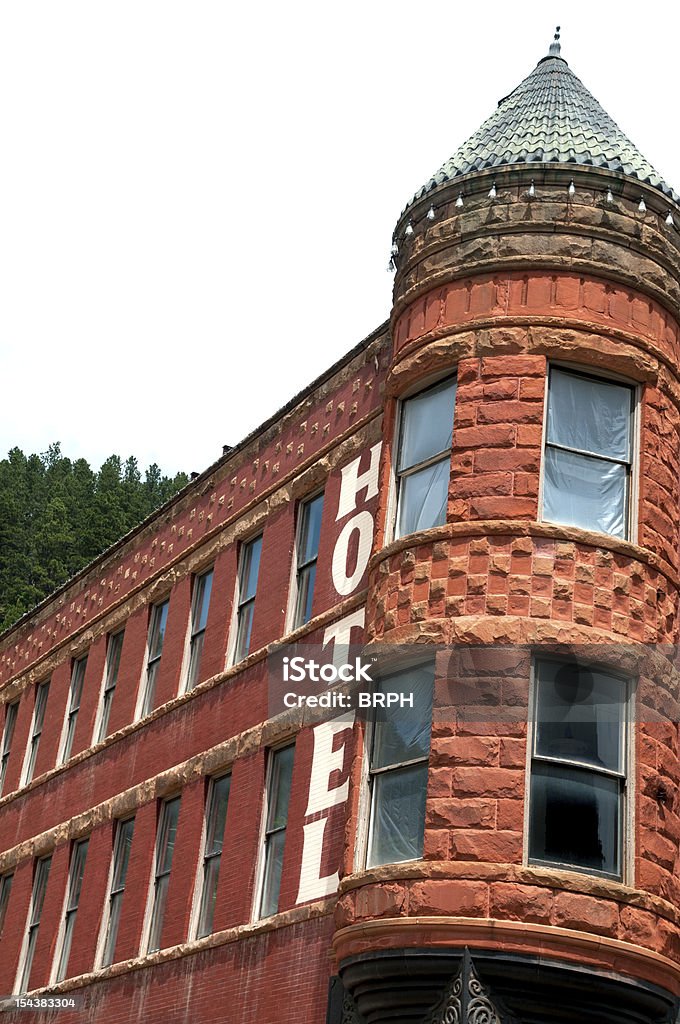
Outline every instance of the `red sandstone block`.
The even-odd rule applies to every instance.
[[[585,895],[568,892],[557,892],[555,896],[552,923],[557,926],[612,936],[616,936],[619,923],[619,909],[617,903]]]
[[[425,830],[423,845],[423,859],[428,860],[449,860],[449,849],[450,845],[448,829],[428,829]]]
[[[517,400],[519,392],[519,381],[515,378],[503,378],[483,386],[483,395],[486,400],[496,401],[501,400]]]
[[[528,473],[537,473],[540,466],[540,454],[537,450],[516,448],[499,450],[495,448],[485,448],[474,451],[474,470],[481,473],[500,472],[505,470],[522,471]]]
[[[606,308],[607,303],[606,286],[602,283],[591,281],[584,281],[584,304],[587,309],[593,312],[604,313]]]
[[[519,396],[520,400],[536,399],[543,400],[545,392],[545,381],[541,378],[534,379],[530,378],[524,378],[520,380]]]
[[[412,885],[409,895],[409,914],[486,917],[488,906],[488,886],[482,882],[463,880],[430,880],[417,882]]]
[[[527,297],[526,304],[528,308],[541,310],[547,312],[551,311],[551,303],[552,281],[549,275],[533,275],[528,278]]]
[[[471,499],[470,504],[471,518],[503,518],[534,519],[536,514],[536,500],[512,496],[504,497],[492,496],[494,497],[480,497]]]
[[[465,830],[454,830],[451,835],[451,857],[455,860],[463,860],[482,861],[496,863],[517,863],[522,861],[522,832],[509,832]]]
[[[459,496],[464,497],[495,495],[510,495],[512,491],[513,478],[511,473],[485,473],[462,480],[456,482],[456,491]]]
[[[487,379],[498,379],[504,377],[543,377],[545,373],[546,361],[544,356],[504,355],[483,358],[481,362],[481,377]]]
[[[437,745],[437,755],[442,763],[449,763],[457,765],[483,765],[488,766],[498,764],[499,743],[498,739],[490,737],[456,736],[439,741]]]
[[[619,290],[613,290],[609,296],[609,314],[613,319],[626,324],[630,323],[631,317],[631,297],[625,293]]]
[[[433,330],[437,327],[441,317],[442,311],[442,302],[443,294],[441,290],[432,295],[428,296],[426,300],[425,319],[425,331],[429,332]]]
[[[526,743],[523,739],[507,738],[503,738],[500,742],[500,747],[499,762],[502,767],[510,767],[523,768],[526,762]]]
[[[543,411],[541,403],[532,401],[508,400],[491,402],[478,408],[477,420],[480,425],[485,423],[494,424],[507,423],[518,424],[528,424],[541,423]]]
[[[473,449],[494,447],[499,448],[508,448],[513,446],[515,442],[516,430],[514,424],[497,424],[484,427],[470,427],[454,431],[453,444],[455,450],[469,448]]]
[[[486,767],[454,767],[452,774],[452,791],[455,797],[474,796],[494,797],[523,797],[525,780],[523,771],[505,768]]]
[[[461,828],[492,829],[496,827],[496,801],[492,799],[463,799],[450,798],[427,801],[426,828],[439,828],[443,827],[451,829]]]
[[[568,309],[577,309],[580,305],[580,282],[578,278],[562,276],[561,275],[557,277],[556,286],[556,305]]]
[[[520,423],[517,427],[517,433],[516,438],[518,446],[525,447],[532,447],[530,446],[540,447],[542,440],[542,426],[539,422],[537,425],[525,423]],[[542,408],[539,408],[538,418],[542,419]]]
[[[489,916],[503,920],[512,920],[541,923],[547,923],[550,919],[553,902],[553,895],[550,890],[533,886],[520,885],[508,882],[491,883],[490,891]]]
[[[457,369],[457,380],[459,389],[464,384],[475,381],[479,379],[479,370],[480,364],[478,359],[464,359],[459,361]]]
[[[483,281],[473,283],[470,295],[470,313],[473,315],[482,315],[487,313],[495,306],[495,288],[492,280]]]
[[[406,898],[405,884],[394,882],[364,886],[357,891],[355,902],[356,917],[360,919],[367,918],[378,918],[388,916],[398,916],[405,912]]]
[[[499,799],[497,802],[497,810],[496,827],[500,830],[509,830],[521,833],[524,826],[524,804],[523,800],[517,799]]]

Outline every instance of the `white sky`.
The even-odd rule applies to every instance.
[[[563,57],[669,183],[680,189],[680,148],[677,118],[680,6],[669,3],[630,10],[601,2],[537,3],[371,0],[230,3],[225,0],[4,0],[0,6],[0,458],[14,445],[39,452],[58,439],[69,457],[85,457],[96,467],[111,453],[137,456],[142,467],[156,460],[166,472],[202,470],[220,455],[382,322],[389,314],[392,278],[386,272],[393,224],[410,197],[546,53],[557,21],[562,25]]]

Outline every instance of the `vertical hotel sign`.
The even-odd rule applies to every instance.
[[[349,778],[340,786],[330,787],[332,773],[343,770],[347,744],[351,739],[354,715],[353,711],[313,727],[313,754],[303,832],[303,849],[297,903],[322,898],[335,892],[339,883],[338,871],[322,876],[322,858],[325,834],[331,809],[346,803],[349,790]],[[361,455],[341,469],[341,484],[335,521],[342,524],[333,549],[331,569],[333,585],[339,596],[346,598],[356,591],[364,577],[372,549],[374,530],[374,515],[365,507],[378,493],[379,469],[381,446],[380,441],[369,449],[370,465],[360,474]],[[332,645],[333,661],[337,665],[345,661],[345,653],[352,640],[354,630],[364,628],[365,608],[361,607],[326,628],[322,646]],[[349,566],[351,550],[356,550],[356,555]]]

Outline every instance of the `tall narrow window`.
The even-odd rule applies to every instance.
[[[0,879],[0,938],[1,938],[4,926],[13,880],[13,874],[5,874]]]
[[[117,822],[111,874],[111,885],[109,894],[108,917],[101,962],[101,966],[105,967],[114,962],[115,949],[122,908],[122,904],[133,836],[135,818]]]
[[[532,863],[554,864],[618,878],[622,878],[623,814],[626,780],[626,733],[627,681],[602,669],[564,662],[540,661],[536,663],[535,703],[530,794],[529,858]]]
[[[106,664],[100,716],[94,741],[96,743],[101,742],[108,734],[108,726],[119,670],[124,637],[124,630],[109,636],[108,643]]]
[[[295,615],[292,628],[297,628],[310,620],[312,616],[312,609],[320,536],[324,496],[321,494],[303,504],[301,510],[297,549],[297,585]]]
[[[11,746],[15,728],[18,710],[18,700],[6,706],[5,721],[3,732],[0,759],[0,796],[4,791],[4,787],[8,762],[11,750]]]
[[[261,897],[258,917],[262,918],[277,913],[282,874],[285,841],[295,746],[291,745],[272,752],[269,768],[264,844],[264,865]]]
[[[55,977],[56,983],[66,978],[76,918],[80,897],[87,853],[89,840],[85,839],[75,843],[73,847],[69,873],[65,917],[60,949]]]
[[[50,684],[49,680],[37,685],[29,746],[26,755],[22,784],[28,784],[33,778],[44,720]]]
[[[404,401],[402,408],[399,450],[397,465],[397,511],[395,536],[399,537],[445,523],[446,519],[451,457],[456,380],[449,378]]]
[[[216,898],[230,786],[230,775],[211,780],[207,803],[205,837],[200,904],[197,932],[197,938],[212,933]]]
[[[62,749],[59,763],[64,763],[70,757],[80,705],[87,662],[87,656],[73,661],[69,697],[69,701]]]
[[[186,690],[192,690],[199,680],[200,666],[210,601],[213,577],[213,569],[195,577],[191,616],[191,632],[188,670],[186,684]]]
[[[162,929],[176,836],[180,805],[180,796],[166,801],[162,805],[160,817],[155,859],[153,900],[147,952],[152,952],[161,948]]]
[[[432,713],[434,667],[431,663],[393,674],[376,684],[376,691],[383,693],[401,693],[405,699],[403,708],[398,704],[386,709],[376,709],[370,749],[369,776],[371,803],[367,867],[422,858]],[[413,695],[413,707],[405,702],[409,695]]]
[[[30,977],[37,940],[39,927],[51,864],[51,855],[39,860],[36,865],[31,899],[28,918],[28,928],[22,960],[20,966],[18,986],[18,992],[23,993],[29,990]]]
[[[248,655],[250,648],[253,618],[262,544],[262,535],[244,545],[241,554],[241,562],[239,576],[239,586],[237,620],[237,632],[234,659],[235,664]]]
[[[148,638],[148,651],[143,694],[140,713],[141,718],[153,711],[158,670],[160,665],[166,628],[169,605],[169,599],[152,607]]]
[[[543,486],[543,519],[593,530],[624,538],[630,535],[629,513],[632,466],[634,391],[632,387],[562,369],[550,367]]]

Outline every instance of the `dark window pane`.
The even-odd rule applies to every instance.
[[[447,455],[445,459],[401,478],[399,486],[399,512],[396,536],[401,537],[417,531],[440,525],[446,522],[448,491],[450,475],[450,459]]]
[[[371,769],[382,768],[429,755],[432,713],[434,668],[431,663],[391,675],[376,686],[376,691],[413,694],[413,708],[396,706],[385,710],[376,709],[371,765]]]
[[[298,564],[302,565],[314,558],[318,555],[323,505],[323,495],[320,495],[303,505],[303,514],[300,541],[298,552]]]
[[[580,769],[535,762],[532,769],[531,791],[530,858],[535,860],[566,864],[616,875],[621,874],[621,828],[620,813],[622,784],[619,779]]]
[[[373,776],[373,806],[371,820],[371,833],[367,866],[417,859],[422,857],[428,766],[427,762]]]
[[[569,664],[539,662],[538,669],[536,751],[538,755],[574,761],[623,773],[623,755],[622,732],[626,693],[625,683],[620,679],[593,668]]]
[[[270,787],[269,808],[267,829],[271,830],[285,826],[287,822],[288,808],[292,778],[294,754],[294,745],[274,752]]]
[[[552,368],[550,372],[547,440],[572,449],[604,455],[626,461],[630,461],[631,412],[632,390],[628,387],[605,381],[599,381]]]
[[[241,603],[253,598],[255,596],[259,571],[260,560],[262,545],[262,537],[260,536],[246,545],[244,549],[239,600]]]
[[[246,657],[249,652],[250,648],[254,608],[254,600],[246,604],[241,606],[238,615],[238,625],[235,658],[235,663]]]
[[[265,917],[277,913],[282,873],[285,839],[285,830],[273,833],[267,838],[265,872],[260,916]]]
[[[312,609],[315,579],[316,573],[316,564],[315,562],[300,570],[298,577],[298,586],[297,607],[294,626],[295,628],[309,621],[312,616]]]
[[[598,531],[621,537],[625,537],[628,481],[626,466],[559,449],[546,448],[545,455],[543,503],[543,518],[551,521]]]
[[[452,439],[456,382],[450,379],[404,402],[402,417],[402,429],[398,467],[399,471],[418,464],[450,448]]]

